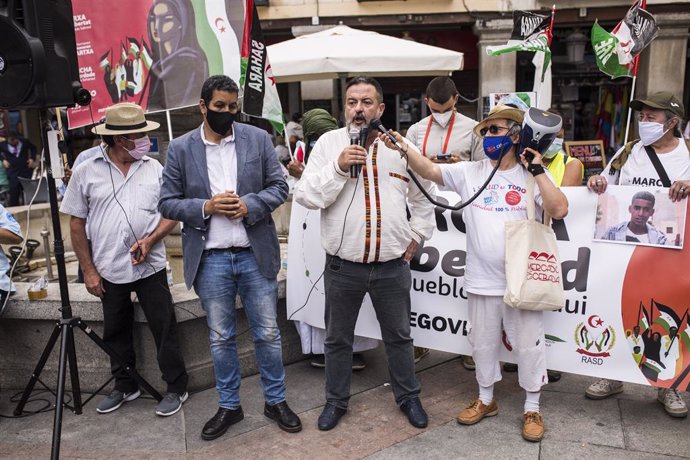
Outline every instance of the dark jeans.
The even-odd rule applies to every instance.
[[[150,329],[153,335],[157,350],[157,358],[162,377],[167,384],[167,392],[182,394],[186,391],[188,377],[180,350],[177,331],[177,324],[171,295],[167,282],[166,271],[162,270],[153,275],[127,284],[115,284],[103,279],[104,295],[102,300],[104,317],[104,328],[103,339],[123,360],[126,364],[135,367],[136,360],[133,339],[134,310],[130,292],[135,291],[146,318]],[[139,385],[111,358],[111,371],[115,378],[115,389],[125,392],[135,392]]]
[[[325,352],[326,374],[326,401],[340,408],[346,408],[349,400],[352,371],[352,356],[355,325],[364,296],[369,292],[380,327],[386,353],[392,388],[397,405],[418,396],[420,388],[415,376],[413,342],[410,333],[410,316],[411,310],[410,297],[411,277],[409,264],[400,258],[383,263],[362,264],[346,261],[338,257],[327,255],[324,276],[324,283],[326,295],[325,322],[326,327]]]

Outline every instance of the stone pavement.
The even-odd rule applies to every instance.
[[[455,355],[433,351],[418,364],[418,376],[422,385],[422,400],[430,417],[429,428],[422,430],[413,428],[395,405],[388,381],[383,349],[365,352],[368,367],[354,374],[350,409],[337,428],[329,432],[319,432],[315,424],[323,406],[323,370],[311,368],[306,360],[287,367],[288,401],[301,418],[305,429],[297,434],[285,433],[263,415],[263,403],[258,376],[243,378],[241,391],[245,420],[234,426],[221,438],[207,443],[199,438],[202,426],[216,411],[216,394],[213,388],[191,395],[179,413],[169,418],[161,418],[154,415],[155,400],[144,397],[126,404],[113,414],[100,415],[95,412],[95,400],[87,404],[82,415],[64,412],[61,453],[63,458],[94,459],[128,458],[149,459],[206,458],[298,459],[329,458],[415,459],[476,458],[571,459],[591,458],[626,459],[690,458],[689,420],[669,418],[655,398],[656,389],[627,384],[624,393],[602,401],[589,401],[582,395],[591,378],[565,374],[561,380],[545,387],[541,404],[547,430],[542,443],[523,442],[520,434],[524,393],[518,388],[516,374],[506,374],[496,388],[499,414],[474,426],[459,426],[454,419],[456,412],[476,396],[476,384],[473,373],[464,370]],[[0,422],[0,458],[48,458],[50,454],[53,413],[49,412],[18,419],[3,418]],[[4,389],[0,394],[0,415],[11,415],[15,405],[9,399],[17,392]],[[40,401],[26,407],[37,409]]]

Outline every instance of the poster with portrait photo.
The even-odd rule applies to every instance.
[[[600,242],[629,244],[679,249],[683,248],[683,237],[686,223],[687,199],[675,203],[670,200],[668,188],[635,187],[629,186],[609,186],[605,193],[598,196],[593,240]]]

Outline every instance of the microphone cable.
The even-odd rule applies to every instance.
[[[348,215],[352,204],[356,195],[360,181],[360,174],[356,178],[355,186],[343,219],[343,228],[342,226],[340,241],[338,247],[333,255],[334,257],[337,256],[342,247],[344,240],[344,236],[346,225]],[[295,314],[304,309],[308,304],[310,297],[316,286],[324,275],[326,270],[325,266],[320,275],[312,285],[303,304],[297,309],[288,316],[287,321],[291,321]],[[287,302],[287,295],[286,300]]]
[[[412,180],[417,186],[428,201],[435,205],[444,209],[455,211],[461,210],[473,202],[484,191],[491,181],[498,170],[502,160],[505,155],[510,149],[501,151],[499,158],[496,164],[488,177],[475,194],[471,196],[468,200],[454,206],[449,205],[438,201],[430,195],[414,173],[408,166],[409,162],[407,155],[393,135],[389,133],[382,124],[379,119],[375,119],[370,122],[372,127],[378,130],[384,134],[395,144],[396,148],[400,153],[401,159],[404,158],[406,162],[406,169]],[[503,137],[507,137],[513,134],[514,127]]]
[[[124,216],[128,227],[134,239],[138,252],[143,253],[139,243],[139,239],[136,234],[125,210],[123,206],[117,197],[112,170],[110,163],[106,157],[107,155],[103,146],[103,142],[99,146],[99,147],[104,158],[108,165],[114,200],[118,205]],[[167,287],[171,298],[171,303],[174,307],[187,313],[195,319],[201,319],[202,317],[194,313],[194,312],[175,303],[168,285]],[[152,275],[150,276],[157,274],[160,270],[156,270],[152,263],[145,259],[144,261],[152,271]],[[92,123],[96,125],[93,115],[91,105],[88,105]],[[216,333],[219,337],[224,338],[223,334],[209,326],[208,326],[210,330]],[[251,330],[250,328],[239,334],[235,334],[235,338],[237,338]],[[138,267],[136,267],[141,276],[143,274]],[[163,286],[163,282],[161,280],[159,285]],[[103,140],[100,134],[98,134],[102,141]],[[161,270],[166,270],[164,266]]]

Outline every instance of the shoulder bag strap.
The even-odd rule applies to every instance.
[[[654,149],[650,146],[644,146],[645,150],[648,156],[660,178],[664,187],[671,187],[671,182],[656,153]]]
[[[533,176],[529,173],[527,180],[526,188],[527,192],[527,204],[528,220],[535,220],[536,216],[535,194],[535,190],[536,182]],[[542,223],[550,228],[551,225],[551,217],[544,209],[542,217]]]

